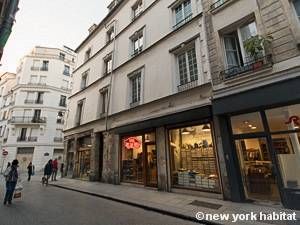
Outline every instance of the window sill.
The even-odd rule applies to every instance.
[[[218,2],[215,3],[210,6],[210,10],[212,14],[215,14],[222,10],[237,0],[225,0],[225,2],[220,5],[217,5]]]
[[[191,14],[185,18],[184,19],[180,21],[176,24],[173,26],[173,30],[176,30],[188,23],[191,19],[192,21],[193,15],[194,14]]]
[[[198,80],[194,80],[196,81],[192,81],[178,86],[177,89],[178,87],[178,92],[181,92],[189,90],[194,88],[198,86]]]

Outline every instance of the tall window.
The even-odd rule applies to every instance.
[[[45,60],[44,60],[42,64],[41,70],[44,71],[48,71],[49,67],[49,61]]]
[[[65,90],[69,88],[69,81],[67,80],[62,80],[62,89],[66,89]]]
[[[293,4],[298,18],[300,22],[300,0],[293,0]]]
[[[30,84],[36,84],[38,80],[38,76],[34,75],[31,75],[30,78]]]
[[[180,85],[183,85],[198,80],[198,74],[197,61],[195,47],[192,48],[182,53],[177,56],[178,64],[179,77],[180,81]]]
[[[77,126],[81,124],[82,117],[83,111],[84,100],[80,100],[77,105],[77,109],[76,116],[75,125]]]
[[[66,65],[65,64],[63,74],[67,76],[71,75],[70,74],[70,66]]]
[[[81,90],[86,88],[87,86],[88,72],[87,70],[86,73],[85,71],[82,75],[81,84]]]
[[[60,99],[59,106],[66,107],[66,97],[67,96],[61,95]]]
[[[112,72],[112,54],[108,55],[105,59],[104,57],[104,68],[105,66],[104,76],[107,75]]]
[[[186,22],[190,20],[192,17],[192,11],[191,0],[186,0],[174,8],[175,19],[175,23],[174,28],[176,28],[182,25]]]
[[[138,31],[131,37],[132,47],[132,55],[134,56],[138,54],[143,50],[144,44],[144,34],[143,29],[142,29]]]
[[[108,93],[108,88],[106,88],[100,91],[100,117],[104,116],[106,114],[107,110]]]
[[[26,139],[27,128],[21,128],[20,135],[18,140],[21,141],[25,141]]]
[[[115,29],[113,25],[111,28],[110,26],[110,28],[107,32],[107,43],[111,42],[114,38],[115,36]]]
[[[91,48],[89,48],[85,53],[85,62],[90,59],[91,55]]]
[[[139,15],[143,10],[143,2],[144,1],[140,0],[139,1],[138,0],[132,8],[133,14],[133,19],[135,19],[138,15],[139,17]]]
[[[59,59],[63,61],[65,60],[65,54],[64,53],[60,53],[59,55]]]
[[[31,70],[36,71],[38,71],[39,70],[39,66],[40,62],[39,60],[33,60],[33,64],[31,68]]]
[[[139,103],[141,99],[141,71],[137,72],[133,75],[130,78],[131,96],[131,106],[132,106]]]
[[[224,40],[224,45],[226,57],[226,61],[227,69],[229,69],[233,67],[238,67],[242,66],[251,60],[250,56],[247,53],[244,48],[244,42],[250,38],[257,35],[257,31],[255,22],[252,22],[247,24],[242,27],[237,28],[234,32],[226,34],[223,36]]]
[[[46,81],[47,77],[45,76],[40,76],[39,84],[44,85],[46,84]]]
[[[43,100],[44,92],[37,92],[37,95],[36,104],[43,104]]]

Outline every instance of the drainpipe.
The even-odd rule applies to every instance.
[[[107,133],[108,129],[109,131],[108,124],[109,109],[111,101],[112,89],[113,78],[114,72],[115,60],[116,38],[116,20],[113,20],[112,23],[114,23],[114,31],[113,46],[112,63],[112,71],[110,75],[109,89],[108,93],[108,97],[106,113],[105,120],[105,130]],[[105,26],[106,28],[108,27],[106,26]]]
[[[5,10],[6,11],[5,14],[3,21],[0,28],[0,51],[1,49],[0,59],[1,61],[2,55],[2,51],[11,33],[12,27],[15,21],[15,15],[18,10],[18,8],[19,0],[9,0],[9,2]]]

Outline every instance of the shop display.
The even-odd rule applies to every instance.
[[[203,131],[203,126],[196,126],[196,127],[180,129],[171,131],[171,147],[173,159],[173,184],[174,186],[190,188],[199,189],[210,191],[219,192],[220,190],[219,181],[216,158],[212,141],[211,131]]]

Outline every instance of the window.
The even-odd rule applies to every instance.
[[[137,71],[139,72],[136,72],[132,75],[130,77],[130,81],[131,99],[131,106],[135,106],[135,105],[140,103],[141,97],[141,71]]]
[[[27,96],[25,100],[25,103],[30,103],[30,104],[34,103],[35,96],[35,92],[27,92]]]
[[[105,115],[107,111],[107,107],[108,95],[108,88],[104,88],[103,90],[100,90],[100,117],[106,116]]]
[[[88,75],[89,71],[87,71],[82,74],[81,85],[81,90],[86,88],[87,87],[87,83]]]
[[[39,77],[35,75],[31,75],[30,78],[30,84],[37,84],[38,78]]]
[[[67,96],[61,95],[60,99],[59,106],[66,107],[66,97]]]
[[[62,80],[62,89],[63,89],[67,90],[69,87],[69,81],[65,80]]]
[[[300,0],[293,0],[293,4],[298,18],[300,21]]]
[[[67,76],[71,75],[70,74],[70,66],[66,65],[65,64],[63,74]]]
[[[115,29],[113,25],[111,28],[110,26],[110,28],[107,32],[107,43],[111,42],[114,38],[115,36]]]
[[[27,128],[21,128],[20,133],[20,137],[19,135],[18,141],[25,141],[26,139]]]
[[[138,0],[132,8],[133,15],[133,19],[134,19],[140,15],[140,14],[143,10],[143,2],[144,1],[140,0],[139,1]]]
[[[90,59],[91,55],[91,48],[89,48],[85,53],[85,62]]]
[[[59,55],[59,59],[63,61],[65,60],[65,54],[64,53],[60,53]]]
[[[182,3],[175,7],[173,11],[174,11],[175,17],[175,23],[174,27],[175,29],[179,27],[190,20],[192,17],[192,11],[191,0],[186,0],[188,1],[183,1]]]
[[[4,95],[3,94],[4,87],[1,87],[0,96]]]
[[[105,71],[104,72],[104,76],[110,74],[112,71],[112,54],[108,55],[105,59],[104,57],[104,65],[105,63],[104,67]]]
[[[40,61],[38,60],[33,60],[33,67],[32,65],[31,70],[36,71],[40,70],[39,69],[39,67]]]
[[[32,118],[36,121],[40,120],[41,118],[41,110],[39,109],[35,109],[34,112],[34,118]]]
[[[48,69],[49,65],[49,61],[44,60],[42,64],[41,71],[48,71],[49,67]]]
[[[60,124],[64,124],[64,112],[60,111],[59,111],[57,115],[57,123]]]
[[[42,85],[46,85],[46,81],[47,77],[45,76],[40,76],[39,84]]]
[[[44,92],[38,92],[37,95],[36,104],[43,104],[43,100]]]
[[[136,32],[135,33],[131,38],[132,46],[132,56],[134,56],[138,54],[143,50],[144,44],[144,29],[142,29]]]
[[[75,123],[76,126],[79,126],[81,123],[83,112],[83,110],[84,100],[80,100],[82,101],[79,101],[77,105],[77,109]]]
[[[177,57],[179,76],[180,86],[184,85],[189,83],[198,81],[198,74],[197,61],[195,47],[192,48],[184,52],[177,55]]]
[[[212,6],[211,4],[211,8],[212,10],[217,8],[221,6],[229,0],[214,0]]]

